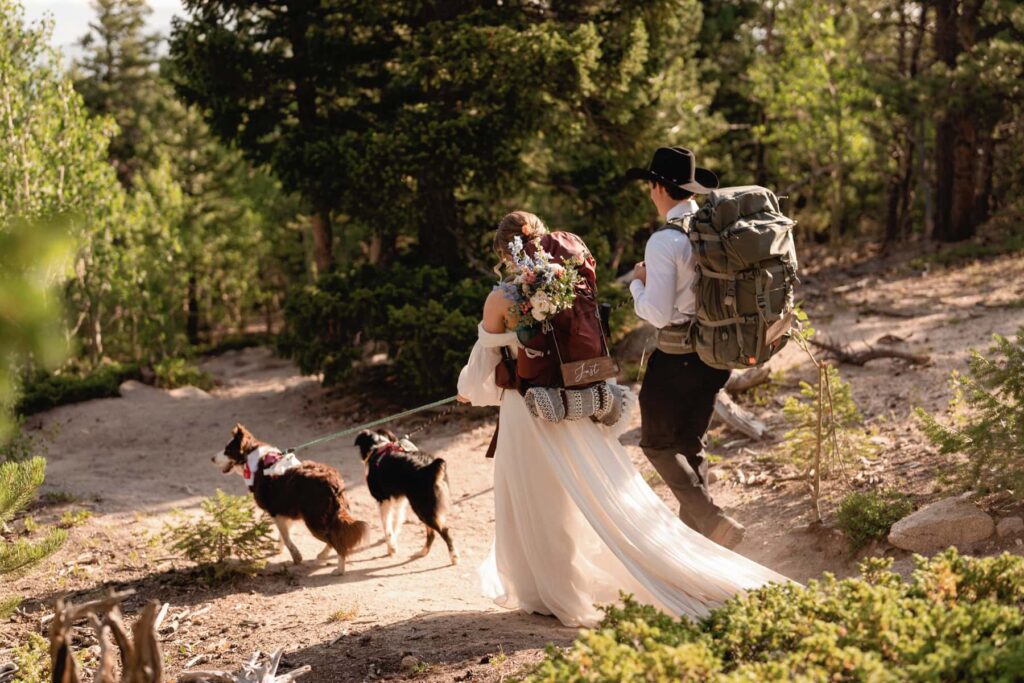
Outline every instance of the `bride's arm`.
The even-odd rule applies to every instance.
[[[500,352],[498,348],[485,346],[477,341],[471,353],[469,360],[460,373],[458,381],[458,398],[460,402],[476,405],[496,405],[500,403],[502,390],[495,384],[494,374],[495,368],[500,359]],[[492,291],[485,302],[481,328],[486,332],[497,334],[506,332],[506,319],[511,303],[499,288]]]

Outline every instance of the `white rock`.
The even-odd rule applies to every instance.
[[[1012,516],[1001,519],[998,523],[996,528],[997,534],[1000,538],[1021,534],[1024,530],[1024,519],[1018,516]]]
[[[131,400],[137,400],[144,397],[154,397],[159,394],[159,390],[136,380],[129,379],[123,382],[119,386],[119,392],[122,397]]]
[[[207,392],[197,387],[189,385],[170,390],[168,394],[175,398],[208,399],[212,398]]]
[[[896,547],[920,553],[931,553],[942,550],[950,546],[966,546],[989,537],[993,534],[995,527],[994,520],[963,495],[932,503],[902,519],[893,525],[887,540]]]

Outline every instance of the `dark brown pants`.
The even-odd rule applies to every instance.
[[[646,456],[680,503],[679,517],[685,523],[701,533],[709,532],[713,522],[722,512],[708,493],[707,477],[707,459],[704,453],[706,433],[713,413],[716,395],[726,382],[731,372],[712,368],[702,362],[696,353],[676,355],[655,350],[650,359],[639,396],[642,420],[640,444]]]

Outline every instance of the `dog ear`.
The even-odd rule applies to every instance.
[[[398,437],[391,431],[385,428],[377,429],[377,433],[385,437],[390,441],[394,442],[398,441]]]
[[[236,423],[232,431],[232,436],[237,436],[243,434],[247,431],[245,427],[240,423]]]

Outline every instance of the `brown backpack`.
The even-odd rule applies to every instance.
[[[502,361],[497,370],[498,385],[507,388],[514,388],[523,393],[532,387],[586,386],[608,378],[608,372],[618,371],[611,358],[601,321],[597,297],[596,262],[581,238],[573,233],[558,231],[540,237],[540,245],[551,257],[553,262],[563,263],[575,258],[577,272],[580,276],[573,307],[555,315],[539,327],[539,332],[528,338],[520,338],[521,347],[515,360],[515,373],[512,377],[510,358]],[[524,247],[531,257],[537,250],[531,240]]]

